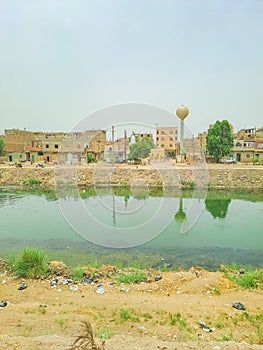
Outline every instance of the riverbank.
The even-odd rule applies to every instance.
[[[17,186],[29,185],[35,182],[42,188],[54,188],[55,184],[60,186],[67,185],[77,185],[82,187],[89,186],[112,186],[143,187],[141,186],[155,187],[196,188],[242,190],[263,191],[263,166],[259,165],[231,164],[194,164],[188,165],[169,162],[165,163],[141,165],[108,164],[101,162],[96,164],[76,165],[72,167],[47,165],[43,168],[38,168],[34,165],[28,163],[23,164],[22,168],[8,165],[1,165],[1,169],[0,186],[14,185]]]
[[[129,284],[124,282],[118,283],[117,280],[121,273],[128,275],[133,271],[112,266],[102,266],[98,268],[83,267],[87,277],[77,282],[64,283],[68,276],[68,271],[63,264],[53,261],[54,271],[47,279],[30,280],[15,279],[1,268],[0,283],[0,300],[7,300],[7,306],[0,309],[2,326],[0,332],[1,349],[64,350],[70,348],[77,336],[82,334],[82,322],[87,320],[91,323],[96,343],[101,347],[93,349],[117,350],[124,349],[131,350],[184,349],[247,350],[263,348],[262,325],[262,289],[244,290],[226,278],[223,271],[209,272],[198,267],[174,272],[144,271],[146,278],[143,282]],[[243,303],[245,311],[234,308],[233,303]],[[246,274],[246,270],[232,271],[233,275]],[[22,281],[26,284],[27,288],[19,290]],[[207,327],[200,327],[200,319]],[[50,283],[56,277],[56,283]],[[74,350],[81,350],[77,346]]]

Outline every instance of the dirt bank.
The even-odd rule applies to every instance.
[[[26,280],[27,288],[23,290],[18,290],[21,281],[7,275],[0,275],[0,301],[4,299],[8,301],[8,305],[0,310],[1,321],[0,336],[1,349],[64,350],[68,349],[77,335],[82,334],[81,321],[86,320],[90,321],[98,344],[105,338],[105,350],[149,350],[202,349],[206,350],[241,349],[263,349],[262,302],[262,290],[247,291],[241,289],[225,278],[222,272],[209,272],[196,267],[188,271],[166,272],[151,272],[152,279],[138,284],[116,284],[114,275],[115,267],[103,267],[103,272],[94,284],[83,282],[64,285],[62,276],[58,277],[58,284],[52,287],[49,280]],[[243,312],[232,307],[232,303],[241,302],[247,309]],[[199,324],[201,319],[212,331],[206,332]],[[103,294],[94,293],[100,284],[104,290]],[[154,277],[160,277],[157,282]]]
[[[212,189],[251,190],[263,190],[263,166],[235,164],[223,165],[224,164],[196,165],[189,165],[166,163],[161,163],[158,165],[128,165],[99,163],[95,164],[81,166],[77,165],[73,167],[59,166],[54,167],[48,165],[43,168],[38,168],[34,165],[26,164],[21,168],[15,168],[15,166],[1,165],[2,174],[0,178],[0,186],[29,184],[31,179],[35,179],[39,180],[39,187],[53,188],[56,181],[57,184],[77,184],[80,186],[103,186],[107,185],[114,186],[143,186],[160,187],[164,186],[183,187],[191,187],[194,185],[200,187],[207,186]]]

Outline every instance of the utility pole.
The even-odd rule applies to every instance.
[[[127,162],[127,144],[126,146],[127,138],[127,134],[125,129],[124,131],[124,161]]]
[[[112,126],[112,143],[114,143],[114,132],[115,134],[114,126]]]

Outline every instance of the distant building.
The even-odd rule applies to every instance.
[[[174,152],[176,156],[178,154],[179,154],[178,131],[178,127],[157,127],[156,130],[156,148],[159,148],[164,149],[165,152]]]
[[[256,130],[256,128],[249,128],[247,129],[241,129],[235,136],[233,150],[232,148],[234,158],[239,162],[246,163],[263,163],[263,129]]]
[[[153,161],[163,161],[167,160],[167,158],[165,154],[164,148],[153,148],[155,149],[151,149],[150,156],[150,160]]]
[[[12,129],[7,129],[3,132],[5,132],[5,152],[7,156],[7,160],[10,162],[15,162],[24,161],[26,160],[26,156],[24,150],[26,145],[30,145],[33,137],[32,132],[26,130]]]
[[[107,163],[112,162],[119,163],[124,162],[127,160],[129,152],[129,140],[126,138],[122,138],[118,139],[114,142],[109,143],[106,147],[106,149],[104,152],[104,159]]]
[[[153,134],[149,133],[135,133],[133,134],[134,136],[136,141],[142,141],[143,139],[147,139],[151,141],[153,143],[154,143]]]
[[[12,162],[25,161],[38,162],[42,161],[49,162],[68,162],[86,160],[87,153],[90,153],[94,159],[98,159],[104,151],[106,143],[106,131],[102,130],[86,130],[85,132],[69,133],[68,134],[61,132],[36,132],[14,129],[5,130],[5,153],[6,151],[8,161]]]

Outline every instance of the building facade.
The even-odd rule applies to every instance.
[[[159,148],[164,149],[165,152],[173,152],[175,157],[179,153],[178,132],[178,127],[157,127],[156,130],[156,148]]]

